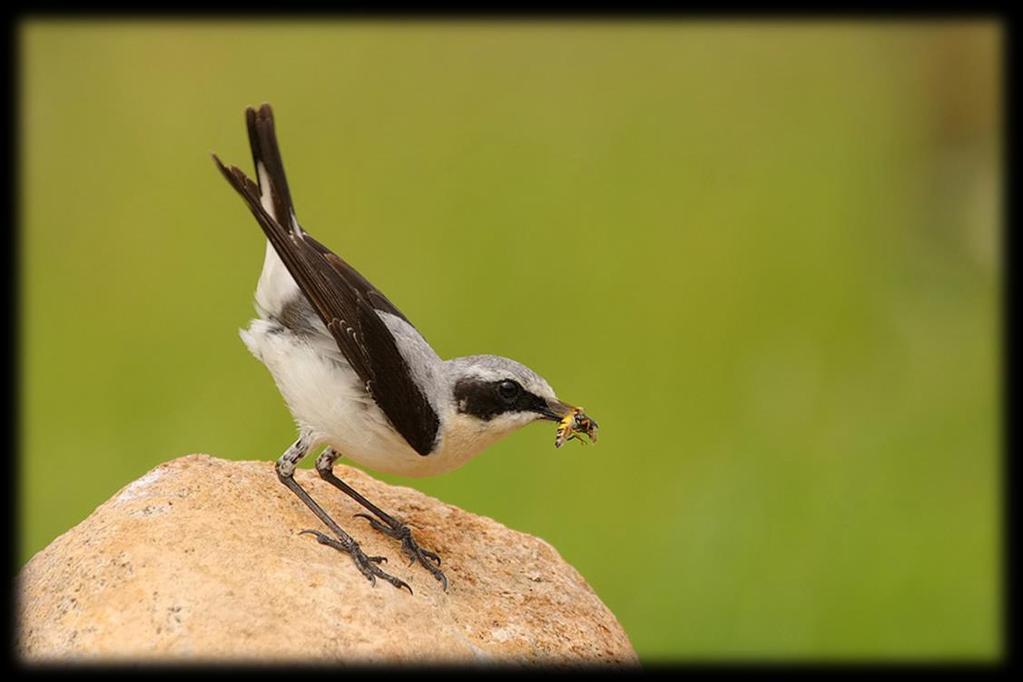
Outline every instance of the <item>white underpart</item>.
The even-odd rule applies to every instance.
[[[302,295],[298,286],[267,239],[263,268],[256,289],[255,300],[258,312],[264,317],[275,311],[280,311],[288,301]],[[261,194],[260,200],[263,208],[270,216],[279,221],[279,217],[275,215],[271,194],[269,190],[270,184],[268,173],[262,163],[257,163],[257,172]]]
[[[311,434],[314,447],[330,444],[343,454],[369,466],[387,471],[392,469],[378,465],[418,456],[393,429],[362,385],[358,377],[334,347],[334,357],[317,341],[307,340],[285,331],[281,331],[272,323],[255,319],[241,335],[249,349],[266,365],[300,429]]]
[[[300,429],[312,434],[313,447],[332,446],[345,457],[378,471],[413,477],[430,476],[456,469],[493,443],[535,419],[535,415],[502,415],[486,423],[457,412],[452,400],[438,400],[437,412],[441,422],[440,441],[435,451],[426,456],[419,455],[391,425],[328,335],[304,338],[282,330],[270,321],[255,320],[240,335],[250,351],[266,365]],[[414,329],[399,318],[383,314],[390,326],[403,325],[405,334]],[[442,377],[434,373],[431,386],[445,386],[444,393],[451,395]],[[396,333],[399,349],[403,350],[405,335]],[[432,371],[420,367],[420,372],[440,372],[440,361]]]

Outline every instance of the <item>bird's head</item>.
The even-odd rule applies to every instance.
[[[483,441],[492,442],[533,421],[546,420],[565,423],[575,415],[583,415],[581,409],[558,399],[548,382],[531,369],[513,360],[494,355],[474,355],[448,361],[449,383],[452,393],[451,397],[457,419],[462,429],[472,432]],[[595,438],[596,422],[587,419],[592,425],[588,432],[591,438]],[[556,442],[559,446],[565,439],[561,438]]]

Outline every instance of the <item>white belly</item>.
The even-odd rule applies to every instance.
[[[338,350],[330,347],[334,340],[300,337],[264,320],[253,320],[249,328],[241,331],[241,337],[251,352],[266,365],[298,426],[312,435],[313,447],[332,446],[343,456],[372,469],[393,474],[415,477],[434,475],[458,468],[500,437],[485,438],[478,432],[478,422],[452,413],[441,414],[441,440],[434,452],[425,456],[418,454],[392,426]]]

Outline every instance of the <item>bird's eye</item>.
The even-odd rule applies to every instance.
[[[499,383],[497,387],[497,391],[500,398],[507,403],[514,403],[517,399],[521,391],[521,387],[515,382],[511,380],[504,380]]]

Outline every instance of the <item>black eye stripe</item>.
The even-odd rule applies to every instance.
[[[458,412],[473,415],[484,421],[488,421],[501,414],[511,413],[536,412],[547,404],[543,399],[523,389],[516,381],[504,380],[495,382],[476,379],[462,379],[457,382],[453,390]],[[512,386],[505,386],[506,382]]]

